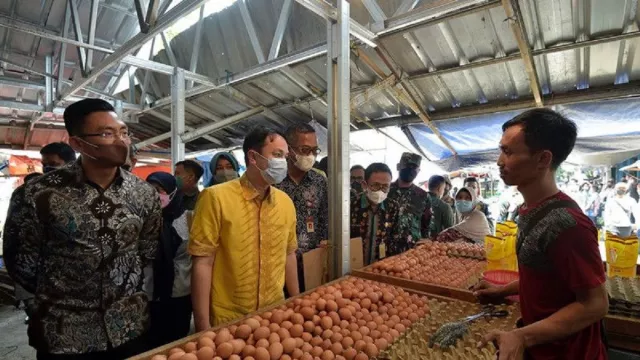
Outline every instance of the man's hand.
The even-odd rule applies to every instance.
[[[486,335],[480,345],[483,346],[490,342],[494,342],[497,346],[498,350],[498,355],[497,360],[522,360],[524,357],[525,342],[524,337],[519,334],[516,330],[508,332],[493,330]]]
[[[505,296],[504,286],[500,286],[491,284],[485,281],[486,280],[482,280],[475,285],[474,285],[472,289],[473,293],[479,300],[483,301],[498,300],[504,298]]]
[[[323,240],[318,244],[318,248],[328,248],[328,242],[327,240]]]

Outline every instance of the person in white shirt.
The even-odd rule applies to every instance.
[[[623,237],[629,236],[636,226],[631,219],[631,214],[636,219],[640,219],[640,213],[638,210],[638,203],[633,200],[627,193],[627,183],[617,183],[614,188],[614,195],[610,196],[606,202],[604,215],[605,229],[610,232]]]

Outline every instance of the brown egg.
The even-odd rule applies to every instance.
[[[291,337],[289,330],[288,330],[284,328],[280,328],[277,332],[277,333],[281,340],[283,340],[287,338]]]
[[[351,319],[352,315],[351,311],[347,308],[340,308],[338,312],[339,315],[341,319],[346,320],[348,320],[347,321]]]
[[[335,360],[346,360],[344,356],[340,355],[336,355]]]
[[[380,338],[382,334],[379,330],[372,330],[370,333],[370,337],[374,339],[374,340]]]
[[[312,319],[313,322],[316,326],[320,324],[321,319],[318,315],[314,315]]]
[[[333,343],[340,342],[342,341],[343,337],[343,335],[339,332],[334,332],[330,339]]]
[[[283,345],[279,342],[275,342],[277,343],[272,343],[269,347],[268,352],[269,350],[270,358],[272,360],[279,360],[283,353]]]
[[[321,347],[317,346],[316,346],[312,349],[311,354],[316,357],[317,357],[321,356],[324,351]]]
[[[250,336],[252,332],[252,328],[248,325],[244,324],[239,326],[236,330],[235,338],[239,338],[245,340]]]
[[[335,300],[339,308],[343,308],[348,306],[350,304],[350,300],[344,298],[340,298]]]
[[[246,344],[244,340],[240,339],[235,339],[230,341],[233,347],[233,353],[236,354],[240,354],[242,350],[245,346]]]
[[[376,346],[379,350],[383,350],[387,348],[388,344],[387,340],[384,338],[380,338],[375,340],[375,344]]]
[[[347,336],[342,339],[341,343],[344,349],[347,349],[353,346],[354,344],[354,339],[349,336]]]
[[[304,322],[304,316],[298,313],[296,313],[291,316],[291,322],[294,324],[303,324]]]
[[[336,326],[340,323],[341,319],[338,313],[333,311],[328,314],[328,315],[332,320],[333,325],[337,325]]]
[[[335,358],[335,354],[330,350],[325,350],[321,355],[321,359],[324,360],[334,360]]]
[[[369,343],[366,345],[365,352],[368,356],[372,358],[378,355],[378,348],[373,344],[371,343]]]
[[[300,337],[304,331],[304,329],[302,325],[300,324],[297,324],[293,325],[289,331],[289,332],[292,337]]]
[[[215,340],[216,334],[216,333],[212,331],[208,331],[206,332],[201,336],[206,337],[207,337],[211,339],[211,340]]]
[[[378,294],[374,292],[372,292],[368,294],[368,298],[370,299],[373,304],[377,304],[379,300],[380,299]]]
[[[243,348],[242,353],[242,354],[245,358],[249,356],[254,356],[255,352],[256,354],[256,349],[254,346],[250,345],[247,345]]]
[[[323,340],[321,337],[317,336],[316,336],[311,339],[310,344],[315,347],[316,346],[320,346],[322,344]]]
[[[242,360],[240,356],[236,354],[232,354],[229,358],[229,360]]]
[[[332,330],[327,329],[326,331],[325,329],[321,335],[321,337],[324,339],[330,339],[333,335],[334,334]]]
[[[355,341],[362,340],[363,336],[359,331],[352,331],[350,337]]]
[[[344,356],[346,360],[354,360],[357,354],[357,351],[353,348],[348,348],[348,349],[344,351],[343,356]]]
[[[215,342],[208,337],[202,336],[198,339],[198,349],[205,347],[215,348]]]
[[[280,359],[281,360],[292,360],[291,356],[287,355],[288,354],[283,354]]]
[[[189,342],[185,344],[184,347],[185,352],[189,353],[193,352],[197,350],[197,343],[195,342]]]
[[[403,333],[405,330],[405,326],[402,324],[396,324],[394,328],[400,333]]]
[[[225,343],[231,340],[232,338],[231,334],[228,329],[224,328],[220,330],[219,331],[215,338],[215,342],[216,346],[218,346],[223,343]]]
[[[164,355],[156,355],[152,357],[151,360],[167,360],[167,357]]]
[[[303,352],[304,353],[310,353],[313,348],[313,346],[309,343],[307,342],[306,344],[305,342],[301,348],[301,349]]]
[[[255,340],[265,339],[268,338],[271,333],[271,330],[267,327],[261,327],[257,329],[256,329],[253,335]]]
[[[303,316],[305,320],[312,320],[314,315],[315,315],[315,311],[310,307],[303,307],[302,309],[301,307],[300,314]]]
[[[326,305],[327,311],[338,311],[338,304],[333,300],[328,300]]]
[[[280,329],[280,325],[275,323],[270,323],[268,327],[271,332],[276,332]]]
[[[359,332],[364,336],[366,336],[370,334],[370,329],[368,327],[364,326],[363,326],[359,328]]]
[[[321,319],[320,323],[323,329],[330,329],[333,325],[333,321],[330,317],[326,316]]]
[[[186,353],[188,354],[184,354],[180,359],[181,360],[198,360],[197,356],[195,354],[191,353]]]
[[[316,336],[320,336],[324,330],[321,326],[316,326],[313,332],[314,335]]]
[[[316,308],[321,311],[323,311],[326,309],[327,301],[323,298],[321,298],[316,301]]]
[[[323,350],[327,350],[331,348],[332,344],[333,343],[329,340],[331,339],[325,339],[321,345],[321,348],[322,346]]]
[[[301,349],[297,348],[295,348],[292,353],[291,355],[292,359],[300,359],[304,353],[303,352]]]
[[[301,348],[304,343],[304,340],[303,339],[298,337],[298,338],[293,339],[295,340],[295,342],[296,348]]]
[[[268,327],[270,323],[270,321],[266,319],[262,319],[261,321],[260,319],[260,326],[263,327]]]
[[[364,340],[357,340],[354,345],[354,348],[359,352],[364,350],[367,344]]]
[[[234,350],[234,347],[230,342],[226,342],[221,344],[216,348],[216,354],[224,359],[230,358],[229,357],[233,354]]]
[[[286,320],[281,323],[280,327],[288,330],[292,328],[293,324],[291,321]]]
[[[391,329],[390,328],[389,333],[394,339],[400,336],[400,333],[395,329]]]
[[[304,342],[310,342],[313,337],[314,336],[310,333],[306,332],[302,334],[301,338],[302,338]]]
[[[313,304],[310,300],[306,299],[304,301],[303,299],[300,305],[300,306],[304,308],[305,307],[311,307]]]
[[[287,338],[281,342],[283,343],[282,344],[284,353],[288,354],[292,354],[293,351],[296,347],[296,340],[293,338]]]
[[[348,329],[351,331],[355,331],[359,329],[359,325],[358,327],[357,323],[350,323]]]
[[[305,321],[303,325],[304,331],[309,332],[313,332],[316,326],[315,325],[312,321]]]
[[[331,346],[331,351],[335,354],[341,354],[343,351],[343,347],[341,343],[339,342],[334,342]]]
[[[254,356],[255,360],[269,360],[271,359],[269,350],[268,350],[265,348],[256,348],[256,351]]]
[[[377,329],[377,323],[373,321],[369,321],[369,323],[368,321],[366,325],[370,330],[374,330]]]
[[[268,348],[270,344],[268,340],[266,339],[261,339],[257,341],[255,347],[258,348]]]
[[[281,340],[280,336],[276,333],[271,333],[268,339],[268,340],[270,344],[279,343],[281,342]]]
[[[272,316],[272,312],[266,312],[262,314],[262,318],[265,319],[270,320]]]
[[[273,323],[280,325],[284,319],[285,316],[283,311],[274,311],[270,320]]]
[[[172,348],[168,353],[170,356],[174,354],[175,353],[184,353],[185,351],[181,348]]]
[[[369,358],[366,353],[360,352],[355,356],[354,360],[368,360]]]

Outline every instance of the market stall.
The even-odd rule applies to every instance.
[[[513,327],[520,313],[515,305],[503,305],[488,309],[477,304],[401,288],[390,284],[348,276],[266,309],[259,310],[242,319],[188,337],[132,358],[132,360],[174,360],[178,359],[209,360],[216,356],[225,359],[310,359],[317,357],[327,360],[333,359],[362,360],[372,358],[384,359],[401,358],[429,358],[446,353],[453,359],[493,359],[496,350],[492,343],[480,349],[476,347],[480,334],[488,328],[508,329]],[[466,324],[451,324],[478,312],[486,315]]]

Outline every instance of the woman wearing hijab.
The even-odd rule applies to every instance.
[[[455,209],[456,225],[453,226],[443,231],[436,237],[436,241],[446,242],[463,241],[474,243],[483,243],[485,236],[491,234],[489,224],[486,217],[482,211],[476,209],[476,192],[466,187],[462,187],[456,194],[455,199]]]
[[[148,281],[149,287],[154,286],[148,292],[152,294],[151,303],[151,338],[156,347],[184,337],[189,333],[192,312],[190,279],[191,265],[191,258],[187,251],[189,227],[188,214],[183,205],[183,194],[178,190],[176,178],[171,174],[164,172],[154,172],[147,177],[147,182],[154,186],[160,197],[163,210],[163,226],[160,239],[159,249],[153,264],[153,279]]]
[[[239,164],[236,158],[230,152],[220,152],[214,155],[210,163],[211,179],[207,186],[207,187],[223,183],[235,179],[239,177]]]

